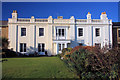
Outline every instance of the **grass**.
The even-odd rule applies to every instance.
[[[69,67],[68,69],[67,66],[57,57],[34,57],[30,58],[7,58],[8,61],[4,61],[2,64],[2,73],[3,71],[2,76],[4,78],[78,78],[78,76],[77,76],[73,73],[69,71]]]

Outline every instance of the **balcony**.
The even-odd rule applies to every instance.
[[[69,39],[65,36],[53,36],[53,42],[56,42],[54,43],[59,42],[66,42],[70,43],[71,41],[71,39]]]

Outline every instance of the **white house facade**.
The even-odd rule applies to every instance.
[[[112,20],[111,20],[107,18],[107,14],[104,12],[100,15],[100,19],[91,19],[91,15],[88,11],[87,18],[88,19],[75,19],[74,16],[71,16],[70,19],[63,19],[62,15],[61,17],[60,15],[57,19],[53,19],[52,16],[50,16],[46,19],[34,18],[34,16],[33,16],[30,18],[18,18],[17,16],[17,12],[15,11],[13,11],[12,16],[13,17],[8,19],[8,23],[9,29],[8,28],[9,33],[8,33],[10,44],[9,49],[11,49],[14,51],[19,52],[26,55],[36,53],[34,52],[38,52],[41,55],[45,55],[45,53],[46,51],[48,55],[56,55],[62,52],[60,51],[64,48],[72,47],[72,48],[79,45],[86,46],[91,46],[100,45],[101,47],[101,48],[106,45],[110,45],[112,44]],[[108,46],[110,47],[112,46]]]

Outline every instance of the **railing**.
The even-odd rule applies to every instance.
[[[102,20],[96,19],[92,19],[92,22],[102,22]]]
[[[53,40],[69,40],[71,39],[67,39],[66,36],[53,36]]]
[[[69,23],[70,21],[70,19],[54,19],[54,23]]]
[[[48,22],[48,19],[35,19],[35,22]],[[19,19],[18,17],[17,21],[20,22],[30,22],[30,19]]]
[[[30,22],[30,19],[17,19],[18,22]]]
[[[35,19],[35,22],[48,22],[48,19]]]
[[[76,22],[87,22],[87,19],[76,19]]]

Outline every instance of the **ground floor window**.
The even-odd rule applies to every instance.
[[[96,48],[97,47],[101,47],[101,44],[99,43],[95,43]]]
[[[120,48],[120,44],[118,44],[119,49]]]
[[[60,51],[65,48],[65,44],[59,44],[59,51]]]
[[[20,52],[26,52],[26,43],[20,43]]]
[[[65,44],[62,44],[64,50],[65,47]]]
[[[45,52],[45,44],[43,43],[38,43],[38,52]]]
[[[79,43],[79,46],[83,46],[83,43]]]
[[[59,44],[59,51],[61,51],[61,44]]]

